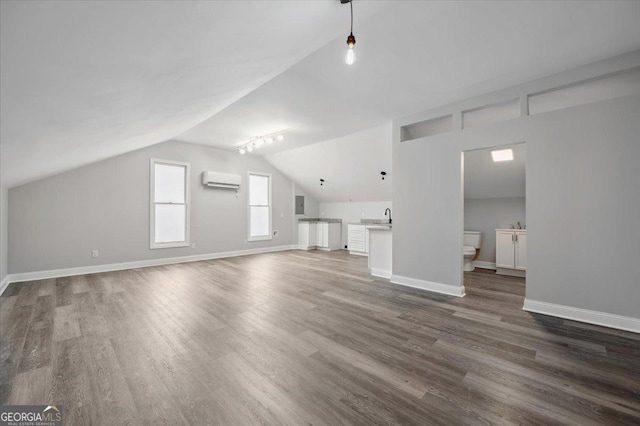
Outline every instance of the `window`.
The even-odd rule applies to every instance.
[[[151,158],[150,167],[150,245],[151,249],[189,246],[189,187],[190,182],[189,163],[155,159]]]
[[[271,175],[249,172],[249,241],[270,240],[271,238]]]

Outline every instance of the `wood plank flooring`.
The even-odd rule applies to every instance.
[[[370,277],[365,259],[342,252],[293,251],[11,284],[0,298],[0,404],[56,404],[64,406],[66,425],[137,424],[199,425],[220,424],[328,424],[530,424],[543,425],[640,424],[640,335],[523,312],[524,280],[481,271],[465,274],[467,297],[457,298],[424,292]]]

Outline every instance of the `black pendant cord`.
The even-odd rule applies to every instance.
[[[351,29],[350,33],[353,34],[353,0],[352,0],[348,3],[350,3],[351,15]]]

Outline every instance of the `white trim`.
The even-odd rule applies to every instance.
[[[150,208],[149,212],[150,218],[150,226],[149,241],[151,250],[167,248],[187,247],[190,246],[190,200],[191,184],[190,163],[170,160],[165,160],[151,157],[150,160],[150,178],[149,182],[150,194],[149,192]],[[155,164],[164,164],[185,167],[185,241],[158,243],[155,242]]]
[[[474,267],[478,268],[487,269],[496,270],[496,265],[494,262],[478,261],[473,261],[473,263]]]
[[[0,294],[1,296],[11,282],[10,279],[10,275],[6,275],[2,281],[0,281]]]
[[[20,282],[43,279],[63,277],[97,273],[140,268],[198,261],[266,253],[292,250],[298,247],[294,245],[280,246],[223,252],[186,256],[118,263],[51,270],[11,274],[7,276],[8,282]]]
[[[386,270],[377,268],[371,268],[369,273],[373,276],[382,278],[389,279],[392,277],[392,273],[390,270]]]
[[[247,213],[247,241],[250,242],[272,240],[273,238],[272,234],[273,230],[272,223],[272,207],[273,203],[272,198],[272,174],[268,173],[247,171],[248,178],[247,189],[247,204],[248,208]],[[268,177],[268,191],[269,225],[269,230],[268,235],[262,236],[251,236],[251,207],[252,207],[250,199],[251,195],[251,175]]]
[[[465,294],[465,286],[457,286],[423,280],[407,277],[396,275],[391,275],[391,283],[397,284],[429,291],[449,295],[459,297],[463,297]]]
[[[544,302],[529,299],[525,299],[524,303],[523,310],[530,312],[538,313],[601,326],[628,331],[636,333],[640,333],[640,318],[627,317],[603,312]]]

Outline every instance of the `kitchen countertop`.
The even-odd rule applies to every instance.
[[[361,219],[361,221],[359,222],[354,222],[348,224],[355,225],[388,225],[386,226],[391,225],[388,221],[388,219]]]
[[[328,218],[300,218],[299,217],[298,222],[317,222],[336,223],[342,223],[342,219]]]
[[[376,231],[391,232],[392,230],[392,225],[390,224],[383,225],[381,224],[379,225],[370,225],[366,227],[366,229],[372,231]]]

